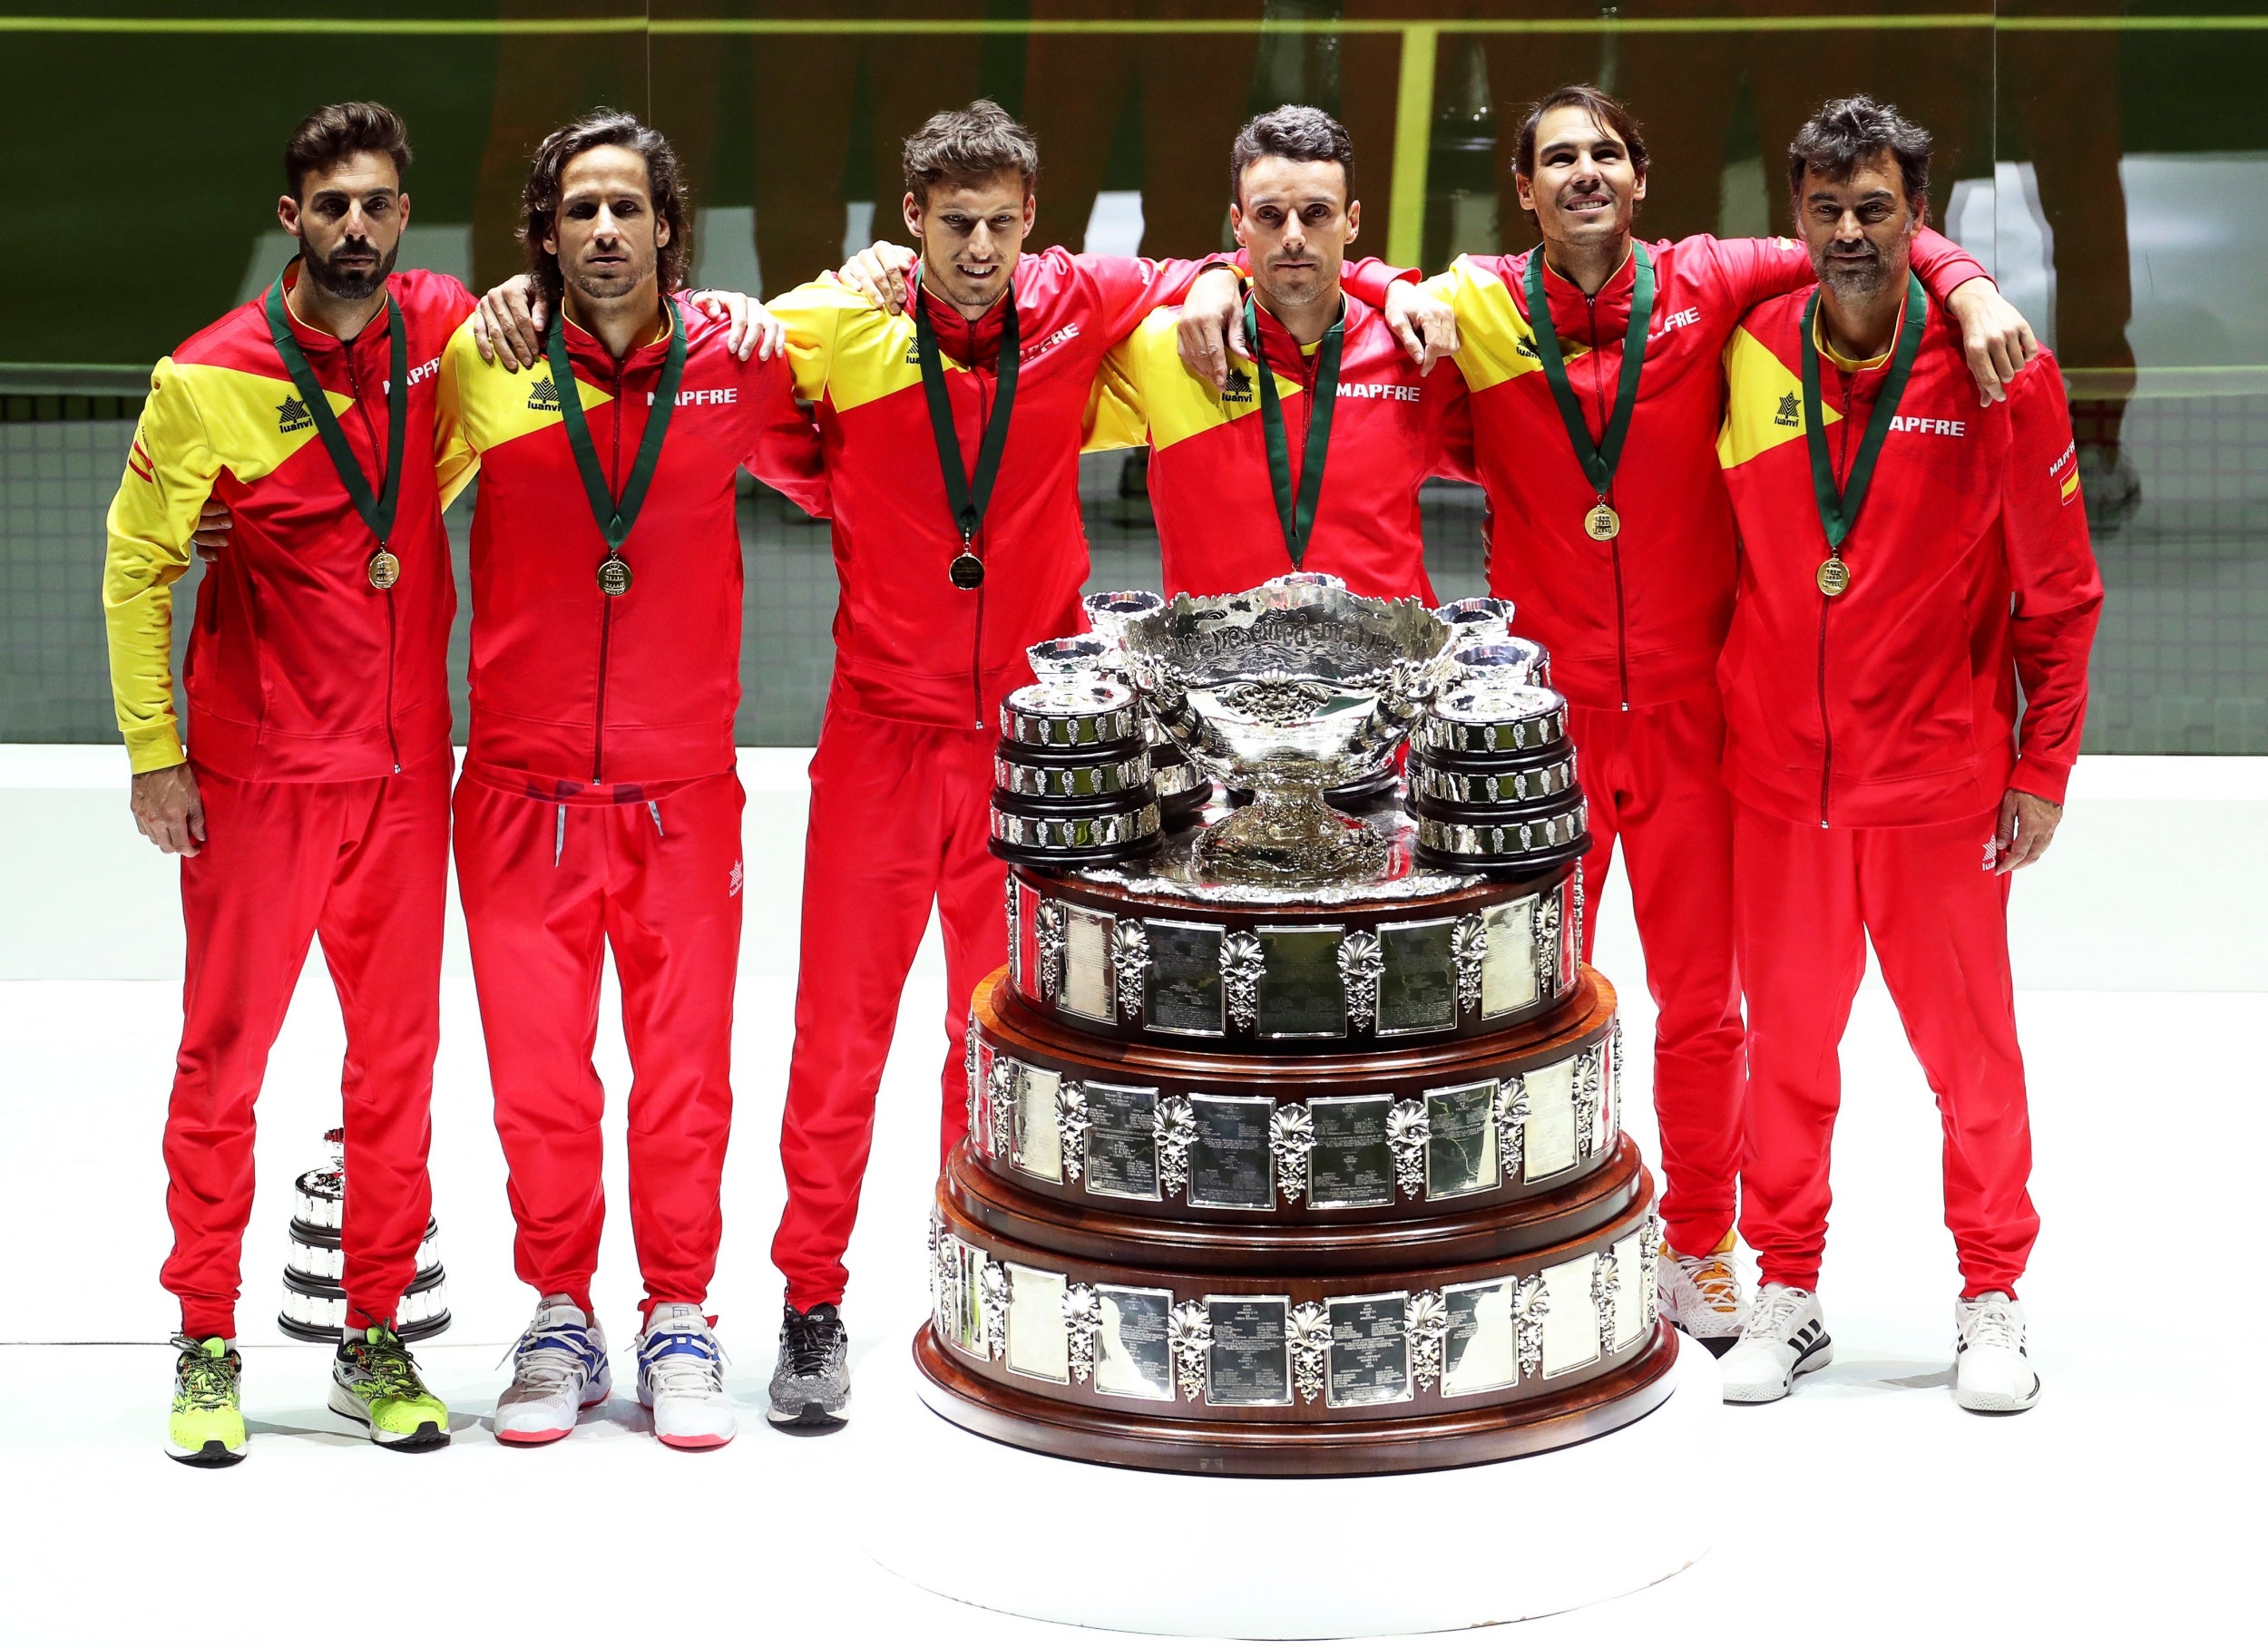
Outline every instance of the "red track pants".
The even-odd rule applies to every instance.
[[[182,860],[181,884],[187,940],[183,1028],[163,1138],[174,1245],[161,1281],[181,1301],[183,1332],[193,1338],[234,1336],[241,1241],[254,1196],[254,1105],[312,938],[318,934],[343,1012],[347,1048],[341,1083],[347,1195],[342,1235],[349,1324],[359,1327],[394,1317],[431,1212],[427,1159],[445,894],[448,764],[441,760],[388,778],[347,782],[258,783],[197,770],[209,834],[200,853]]]
[[[876,1094],[905,980],[934,902],[939,908],[947,964],[946,1053],[943,1076],[943,1149],[949,1150],[966,1130],[963,1038],[975,987],[1006,961],[1004,866],[989,853],[993,731],[936,727],[879,718],[830,705],[812,765],[796,1027],[781,1142],[788,1201],[772,1251],[795,1309],[840,1302],[848,1275],[844,1264],[874,1134]]]
[[[1702,697],[1628,712],[1572,707],[1569,717],[1595,845],[1582,864],[1586,887],[1596,899],[1620,839],[1651,995],[1657,1008],[1654,1087],[1665,1180],[1661,1210],[1670,1246],[1687,1255],[1708,1253],[1734,1226],[1741,1134],[1743,1029],[1733,941],[1732,805],[1720,777],[1725,721],[1714,690]],[[1596,922],[1584,931],[1584,960],[1591,957]]]
[[[541,1293],[565,1292],[588,1312],[604,1215],[601,1123],[605,1097],[593,1064],[603,949],[611,944],[621,989],[623,1027],[634,1073],[627,1108],[631,1217],[646,1296],[640,1305],[705,1301],[721,1234],[719,1185],[731,1121],[730,1031],[742,911],[741,785],[729,772],[679,786],[654,800],[554,802],[466,778],[455,791],[455,850],[515,1230],[517,1275]]]
[[[1996,822],[1992,814],[1953,824],[1851,829],[1784,821],[1742,804],[1735,807],[1737,934],[1748,1007],[1749,1066],[1742,1227],[1766,1282],[1815,1288],[1828,1225],[1832,1133],[1840,1103],[1839,1048],[1871,940],[1908,1038],[1928,1078],[1943,1120],[1944,1209],[1970,1297],[1990,1288],[2014,1292],[2039,1225],[2027,1189],[2031,1145],[2024,1075],[2016,1027],[2005,922],[2009,883],[1983,863]]]

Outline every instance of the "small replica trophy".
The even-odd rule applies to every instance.
[[[1543,649],[1509,633],[1510,606],[1486,599],[1440,609],[1355,596],[1325,575],[1300,574],[1228,596],[1110,594],[1089,600],[1093,633],[1032,648],[1037,682],[1003,704],[993,850],[1007,861],[1008,965],[975,991],[967,1044],[968,1136],[947,1157],[930,1224],[932,1317],[914,1342],[923,1400],[967,1430],[1039,1452],[1151,1469],[1239,1475],[1354,1475],[1460,1466],[1562,1447],[1634,1421],[1666,1399],[1677,1345],[1655,1312],[1659,1231],[1651,1177],[1619,1126],[1620,1035],[1612,986],[1582,963],[1584,799]],[[1191,768],[1196,811],[1163,806],[1165,765]]]
[[[294,1214],[289,1226],[290,1256],[285,1270],[279,1328],[292,1338],[311,1342],[336,1342],[345,1323],[347,1305],[341,1243],[345,1191],[344,1128],[331,1128],[323,1136],[330,1156],[329,1165],[302,1174],[295,1183]],[[445,1273],[436,1256],[437,1222],[430,1220],[417,1252],[415,1277],[401,1300],[396,1331],[405,1341],[434,1337],[450,1326]]]

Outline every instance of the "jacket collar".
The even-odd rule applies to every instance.
[[[1290,376],[1302,375],[1312,346],[1301,346],[1265,305],[1254,303],[1262,357],[1273,367]],[[1343,292],[1341,319],[1344,334],[1352,335],[1364,309],[1353,296]]]
[[[1628,326],[1635,285],[1636,263],[1635,247],[1595,297],[1588,301],[1580,288],[1544,263],[1544,286],[1552,325],[1562,344],[1600,348],[1620,338]],[[1543,251],[1540,246],[1530,256],[1542,258]]]
[[[923,305],[934,331],[941,353],[971,367],[997,368],[998,355],[1007,304],[1013,299],[1013,276],[1010,290],[983,315],[972,322],[950,303],[923,288],[916,298]]]
[[[373,338],[377,340],[384,348],[389,334],[385,309],[381,307],[353,340],[343,340],[336,335],[304,322],[288,299],[304,271],[304,258],[295,256],[279,277],[287,299],[284,307],[287,322],[303,351],[310,353],[367,346]],[[387,277],[386,294],[396,302],[400,301],[393,288],[393,276]]]
[[[570,362],[577,372],[591,381],[612,377],[619,368],[613,356],[603,343],[564,314],[562,307],[561,320]],[[666,296],[662,301],[662,316],[655,329],[620,363],[620,370],[627,376],[658,369],[666,356],[671,330],[687,324],[676,302]]]

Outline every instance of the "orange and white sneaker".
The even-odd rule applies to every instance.
[[[1695,1256],[1679,1253],[1664,1242],[1657,1272],[1659,1313],[1720,1358],[1739,1340],[1750,1319],[1750,1306],[1735,1267],[1735,1234],[1729,1232],[1707,1254]]]

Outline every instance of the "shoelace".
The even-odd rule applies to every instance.
[[[1706,1308],[1731,1314],[1737,1312],[1739,1304],[1737,1282],[1727,1260],[1722,1255],[1690,1256],[1673,1253],[1674,1261],[1695,1286]]]
[[[412,1358],[398,1340],[384,1340],[375,1343],[366,1342],[349,1347],[350,1358],[360,1370],[357,1383],[369,1383],[379,1397],[401,1400],[415,1400],[426,1394]]]
[[[1745,1335],[1750,1339],[1784,1340],[1795,1317],[1803,1308],[1804,1296],[1792,1288],[1770,1289],[1759,1298]]]
[[[813,1377],[825,1372],[843,1332],[839,1324],[807,1316],[791,1318],[783,1326],[783,1352],[795,1377]]]
[[[1963,1343],[1968,1349],[1994,1348],[2020,1352],[2022,1337],[2012,1306],[1997,1302],[1988,1302],[1979,1304],[1969,1319],[1962,1333]]]
[[[597,1359],[593,1342],[586,1330],[568,1324],[541,1329],[530,1328],[521,1337],[510,1353],[514,1364],[514,1384],[533,1390],[555,1390],[572,1383],[583,1383],[594,1375]]]
[[[680,1329],[644,1335],[634,1342],[640,1365],[649,1386],[657,1393],[696,1395],[721,1392],[723,1349],[711,1333]]]
[[[196,1341],[175,1341],[184,1352],[176,1366],[185,1401],[190,1408],[201,1411],[225,1409],[233,1401],[239,1378],[229,1356],[210,1357]]]

